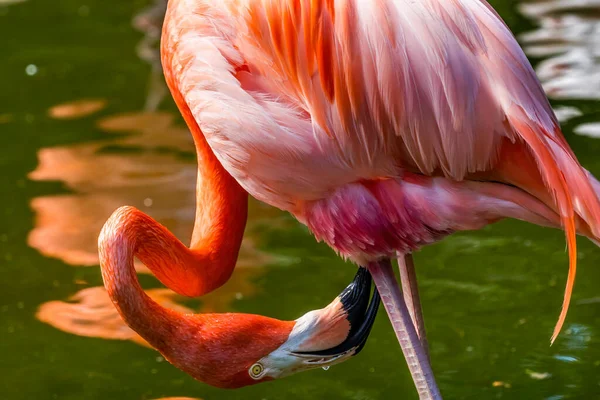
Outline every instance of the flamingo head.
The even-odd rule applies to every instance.
[[[205,314],[187,315],[185,322],[173,328],[173,333],[166,343],[155,345],[169,361],[195,378],[210,385],[223,388],[237,388],[284,377],[299,372],[320,367],[327,367],[342,362],[359,353],[365,344],[375,318],[380,300],[376,290],[370,303],[371,278],[366,269],[360,268],[353,282],[327,307],[309,312],[294,321],[282,321],[257,315],[232,313],[226,314]]]

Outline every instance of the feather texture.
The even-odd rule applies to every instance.
[[[600,204],[595,190],[562,136],[559,125],[532,68],[508,27],[485,0],[170,0],[163,38],[163,53],[169,55],[165,68],[175,72],[176,84],[220,163],[250,194],[263,201],[294,213],[303,222],[307,205],[327,199],[341,187],[370,179],[401,178],[406,170],[429,176],[438,175],[455,182],[477,175],[501,177],[504,183],[525,182],[520,173],[539,177],[516,186],[540,199],[559,216],[568,238],[570,270],[563,308],[554,338],[564,320],[575,275],[576,261],[575,226],[586,227],[594,239],[600,238]],[[521,171],[506,166],[504,147],[511,145],[530,158],[536,170]]]

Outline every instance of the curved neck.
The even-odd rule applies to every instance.
[[[138,280],[134,266],[134,258],[146,253],[145,258],[153,257],[153,267],[164,265],[189,265],[195,255],[164,227],[145,214],[133,207],[125,206],[116,210],[106,222],[99,236],[99,251],[102,276],[109,296],[126,324],[160,352],[169,362],[197,379],[217,387],[237,387],[255,383],[248,375],[247,370],[252,363],[281,346],[288,338],[295,325],[294,321],[283,321],[251,314],[184,314],[163,307],[150,298],[143,290]]]
[[[215,157],[195,122],[185,115],[190,111],[182,108],[182,112],[192,132],[196,146],[198,165],[196,193],[196,214],[189,250],[173,237],[170,244],[176,247],[179,254],[177,261],[158,260],[156,253],[165,251],[166,247],[162,249],[141,247],[136,255],[154,274],[162,283],[179,294],[192,297],[203,295],[223,285],[230,277],[236,265],[247,219],[248,205],[248,194],[224,169]],[[164,231],[171,236],[170,232]]]
[[[187,105],[183,100],[179,92],[174,90],[173,94],[180,111],[190,130],[194,140],[197,157],[198,169],[196,192],[196,218],[190,248],[197,251],[208,249],[219,251],[220,255],[226,259],[233,257],[235,263],[247,220],[248,200],[248,194],[229,173],[225,170],[212,151]]]
[[[155,258],[153,254],[149,254],[142,250],[138,256],[165,285],[182,295],[199,296],[217,288],[228,280],[236,264],[247,218],[248,194],[223,167],[212,151],[176,84],[172,68],[172,53],[165,48],[167,42],[163,36],[162,63],[167,84],[177,105],[193,136],[197,155],[198,165],[196,209],[195,222],[190,247],[193,257],[188,257],[190,264],[179,266],[175,274],[173,265],[168,273],[160,266],[151,265]]]
[[[173,330],[184,321],[183,315],[176,311],[164,308],[149,297],[140,286],[134,266],[134,258],[141,248],[145,246],[160,246],[170,239],[162,234],[165,229],[150,218],[133,207],[122,207],[115,211],[105,224],[99,236],[99,253],[101,270],[105,288],[119,313],[127,324],[153,346],[160,350],[168,348],[169,338],[173,337]]]

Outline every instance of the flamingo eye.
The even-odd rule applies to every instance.
[[[264,370],[264,367],[259,363],[255,363],[255,364],[251,366],[249,372],[250,376],[254,379],[259,379]]]

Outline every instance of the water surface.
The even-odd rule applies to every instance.
[[[319,369],[274,382],[228,392],[195,381],[170,365],[122,323],[105,294],[97,264],[96,240],[100,227],[114,209],[124,204],[135,205],[169,227],[184,242],[189,238],[194,210],[195,165],[191,139],[162,81],[157,50],[164,0],[46,2],[0,0],[0,15],[2,95],[0,99],[0,199],[0,355],[0,398],[9,400],[84,399],[357,399],[417,398],[398,345],[385,316],[380,314],[365,351],[350,361],[325,371]],[[580,267],[571,310],[563,333],[551,348],[548,341],[560,309],[567,267],[563,233],[507,220],[483,231],[458,234],[418,253],[416,259],[434,370],[445,399],[600,399],[600,250],[580,239]],[[308,310],[326,305],[352,278],[355,268],[342,262],[325,245],[317,244],[307,231],[287,214],[253,201],[238,267],[230,281],[218,291],[195,301],[185,300],[162,287],[142,265],[137,265],[141,281],[153,297],[167,306],[188,311],[232,311],[258,313],[284,319],[295,319]],[[498,0],[492,2],[517,35],[532,60],[562,122],[568,140],[584,166],[600,177],[600,1],[516,1]]]

